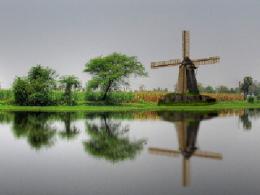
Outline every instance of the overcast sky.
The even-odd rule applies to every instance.
[[[162,87],[172,89],[177,81],[178,68],[174,67],[150,70],[150,61],[165,60],[181,57],[181,31],[185,29],[191,31],[191,58],[198,58],[218,55],[221,56],[221,63],[214,65],[204,65],[199,68],[197,74],[197,80],[203,84],[236,86],[242,77],[249,74],[260,81],[260,37],[260,0],[254,0],[130,0],[0,0],[0,81],[2,87],[10,87],[15,76],[24,76],[32,65],[39,64],[53,68],[61,75],[75,74],[84,82],[91,77],[83,72],[84,64],[90,59],[97,56],[110,54],[115,51],[137,56],[144,65],[149,73],[149,77],[144,79],[133,79],[132,88],[138,88],[142,83],[148,88]]]

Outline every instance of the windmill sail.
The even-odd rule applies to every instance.
[[[183,58],[191,56],[190,55],[190,35],[189,31],[183,31],[182,34],[182,44],[183,54]]]
[[[216,56],[213,57],[205,58],[192,60],[192,61],[195,66],[199,65],[214,64],[219,63],[220,61],[220,57]]]
[[[170,66],[174,66],[181,65],[181,60],[179,59],[173,59],[171,60],[166,61],[152,62],[151,64],[151,68],[157,68]]]

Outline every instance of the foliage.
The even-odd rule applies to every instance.
[[[90,89],[86,91],[85,96],[85,100],[88,101],[100,101],[102,98],[102,92],[90,90]]]
[[[250,103],[254,103],[255,99],[255,97],[253,96],[249,96],[248,98],[247,96],[247,101]]]
[[[107,94],[112,91],[118,90],[121,87],[130,85],[128,79],[132,76],[146,76],[147,74],[143,65],[137,59],[137,57],[132,56],[130,57],[126,55],[118,53],[113,53],[103,57],[103,56],[92,59],[85,65],[86,67],[84,71],[90,73],[93,77],[88,83],[88,89],[97,89],[101,90],[103,94],[102,96],[102,100],[107,100]]]
[[[107,97],[106,102],[106,103],[113,104],[128,103],[133,101],[134,97],[135,96],[133,92],[124,92],[119,91],[115,92],[110,92]],[[86,97],[85,95],[86,101],[102,101],[103,99],[103,93],[98,91],[95,91],[89,90],[87,91],[86,92]]]
[[[56,80],[55,82],[56,75],[55,71],[47,67],[43,67],[40,65],[35,65],[37,66],[31,68],[29,72],[27,77],[17,77],[14,82],[13,85],[14,99],[16,104],[21,105],[43,106],[50,105],[54,103],[51,101],[51,90],[55,88]]]
[[[0,100],[2,101],[6,101],[4,102],[8,103],[12,102],[14,98],[13,93],[13,91],[9,89],[0,89]]]
[[[229,88],[223,85],[219,85],[221,86],[216,87],[216,92],[221,93],[226,93],[230,92]]]
[[[253,85],[253,81],[252,77],[248,76],[244,77],[242,84],[241,82],[240,84],[240,88],[242,92],[243,90],[244,95],[244,99],[246,99],[247,95],[249,94],[249,90],[252,85]]]
[[[26,78],[17,77],[14,82],[13,85],[13,90],[15,102],[16,104],[24,106],[29,105],[29,97],[31,93],[31,87],[30,87],[28,79]]]
[[[235,93],[239,93],[240,91],[241,90],[237,87],[238,88],[230,88],[224,85],[220,85],[216,87],[215,88],[209,85],[205,87],[200,83],[198,83],[198,87],[200,92],[203,93],[233,93],[231,94]]]
[[[80,87],[80,82],[78,78],[72,75],[67,75],[69,76],[62,76],[59,81],[61,85],[61,89],[62,88],[64,89],[63,100],[66,105],[75,105],[76,103],[76,97],[78,96],[73,95],[73,90],[74,90]]]

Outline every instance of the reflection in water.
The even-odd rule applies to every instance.
[[[222,154],[206,151],[202,151],[198,149],[196,144],[197,142],[197,138],[199,129],[200,121],[211,118],[217,116],[217,114],[204,114],[182,113],[176,113],[164,112],[160,114],[162,119],[167,121],[174,122],[176,129],[178,138],[179,148],[178,150],[167,149],[152,147],[149,148],[149,152],[152,154],[167,156],[171,156],[175,157],[181,155],[182,155],[182,183],[184,187],[190,185],[190,158],[193,156],[217,160],[222,160]]]
[[[65,130],[60,132],[59,133],[62,138],[66,138],[68,140],[74,139],[79,134],[79,130],[75,125],[71,125],[72,122],[76,120],[78,116],[74,113],[66,112],[62,113],[60,113],[59,116],[61,120],[62,121],[63,121],[65,126]]]
[[[258,109],[245,109],[244,111],[243,109],[243,113],[239,116],[239,118],[243,125],[243,128],[246,130],[250,130],[252,127],[252,123],[251,119],[255,118],[259,118],[260,116],[260,110]]]
[[[243,114],[239,116],[239,118],[243,125],[243,128],[246,130],[250,130],[252,127],[252,123],[249,118],[249,115],[248,110],[245,110]]]
[[[7,123],[7,124],[12,122],[13,120],[13,114],[9,112],[0,112],[0,124],[2,124]]]
[[[87,121],[86,123],[87,127],[87,131],[90,136],[90,140],[83,143],[86,151],[90,154],[94,156],[103,158],[109,161],[116,162],[122,161],[128,159],[134,159],[137,154],[142,150],[145,140],[141,140],[133,141],[128,138],[125,134],[129,131],[129,125],[123,125],[119,122],[111,119],[108,114],[102,114],[99,121]]]
[[[13,127],[13,131],[17,138],[25,137],[32,148],[39,149],[43,147],[49,147],[53,145],[54,143],[54,138],[56,131],[50,124],[48,121],[50,114],[46,113],[37,113],[19,112],[15,112],[14,115]]]
[[[70,140],[74,138],[79,134],[79,130],[73,125],[70,124],[79,117],[74,113],[56,113],[34,112],[14,112],[13,115],[13,129],[12,127],[14,133],[17,138],[26,138],[31,147],[37,150],[44,148],[48,148],[54,145],[56,140],[55,138],[57,134],[63,139]],[[64,122],[64,130],[58,132],[52,122],[59,121]]]

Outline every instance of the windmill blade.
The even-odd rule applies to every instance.
[[[222,154],[213,152],[204,151],[196,150],[193,154],[193,156],[199,157],[212,159],[217,160],[222,160],[223,158]]]
[[[176,157],[180,155],[181,154],[180,151],[167,149],[159,148],[152,147],[148,148],[149,153],[157,155],[168,156],[172,157]]]
[[[188,31],[183,31],[182,34],[182,46],[183,54],[183,58],[191,56],[190,55],[190,32]]]
[[[220,62],[220,57],[218,56],[213,56],[215,57],[204,58],[192,60],[192,61],[195,66],[202,65],[211,64],[215,64]]]
[[[181,65],[181,62],[183,62],[179,59],[171,59],[173,60],[164,61],[152,62],[151,64],[151,68],[155,69],[156,68],[164,67],[173,66]]]

